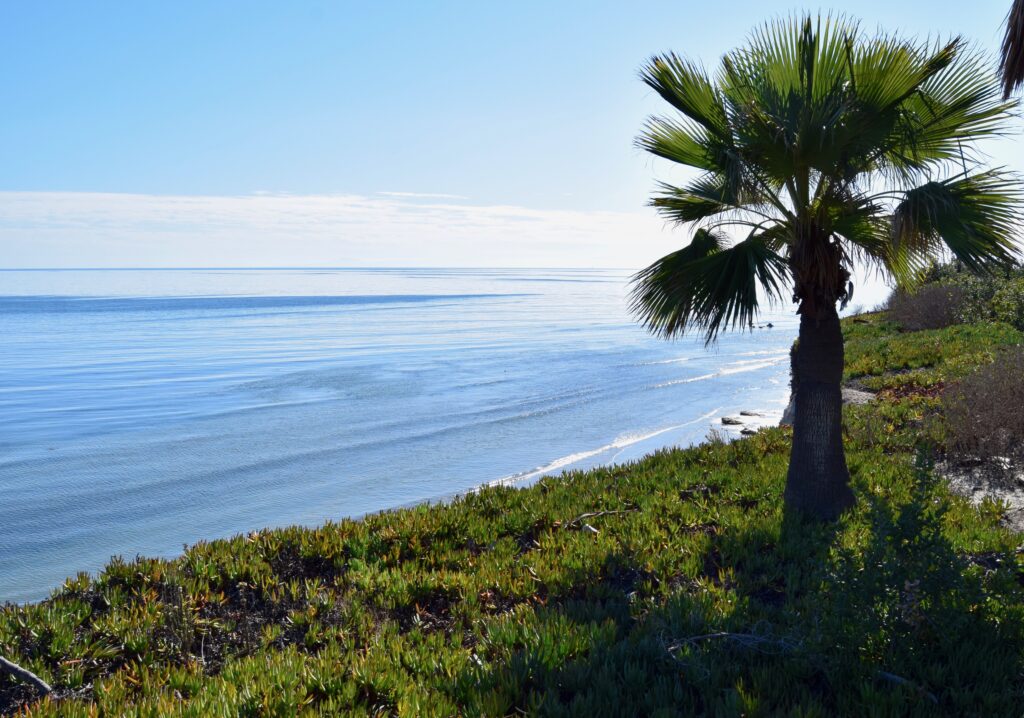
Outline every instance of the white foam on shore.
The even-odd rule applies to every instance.
[[[714,378],[721,375],[720,371],[702,375],[660,383],[654,386],[654,388],[661,388],[700,381]]]
[[[689,356],[680,357],[671,359],[651,361],[642,363],[643,366],[650,366],[670,364],[685,363],[690,361],[694,358]]]
[[[755,351],[740,352],[735,354],[735,356],[775,356],[784,357],[789,355],[789,350],[759,350]]]
[[[627,434],[620,437],[610,443],[595,449],[572,454],[562,457],[542,466],[526,471],[514,474],[486,483],[483,487],[505,486],[514,484],[548,474],[597,455],[616,449],[623,449],[665,433],[687,427],[711,419],[722,407],[718,407],[703,415],[690,421],[643,434]],[[617,455],[609,463],[614,463]]]
[[[722,376],[753,371],[777,365],[786,360],[782,357],[768,360],[761,359],[755,360],[745,360],[732,363],[714,372],[697,376],[674,380],[657,384],[653,388],[661,388],[711,379]]]

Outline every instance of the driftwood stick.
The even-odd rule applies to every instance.
[[[0,672],[5,672],[24,682],[32,685],[44,695],[50,694],[52,690],[51,686],[42,679],[32,672],[0,656]]]
[[[631,507],[626,509],[614,510],[608,510],[584,513],[564,524],[563,528],[568,529],[577,527],[584,521],[588,519],[598,518],[603,516],[630,513],[639,511],[639,507]]]
[[[935,704],[939,702],[935,695],[923,687],[907,679],[892,673],[880,670],[876,673],[881,679],[894,684],[907,687],[915,691],[921,696],[926,698],[931,702]]]
[[[668,651],[674,651],[679,649],[686,644],[696,644],[703,641],[717,639],[729,639],[744,644],[769,644],[778,646],[784,649],[793,649],[793,644],[784,640],[766,637],[754,634],[746,634],[726,632],[717,632],[695,636],[688,637],[668,646]]]
[[[678,660],[674,653],[687,646],[695,647],[704,642],[718,639],[722,639],[733,642],[741,648],[771,655],[787,654],[799,648],[799,644],[787,639],[773,638],[756,634],[724,632],[715,632],[680,639],[670,644],[665,645],[666,652],[674,659]]]

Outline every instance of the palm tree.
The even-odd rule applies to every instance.
[[[1021,198],[1014,175],[980,166],[977,140],[1003,132],[1013,104],[1002,101],[992,68],[958,38],[945,43],[926,43],[885,36],[869,37],[845,17],[806,18],[773,21],[753,33],[747,45],[726,55],[713,79],[698,65],[671,54],[655,56],[643,67],[640,77],[679,113],[649,119],[636,144],[657,156],[698,171],[696,177],[681,185],[663,183],[651,203],[670,222],[696,227],[689,245],[656,261],[633,278],[633,310],[651,331],[668,337],[699,328],[710,344],[724,327],[744,327],[754,320],[763,299],[776,303],[790,294],[800,316],[799,337],[792,361],[796,411],[785,497],[787,510],[831,521],[854,502],[841,436],[843,341],[836,305],[852,297],[851,271],[857,261],[870,265],[903,286],[912,282],[925,262],[947,250],[973,272],[986,272],[1015,261],[1014,235]]]
[[[1000,73],[1003,81],[1003,98],[1008,98],[1024,81],[1024,0],[1014,0],[1006,22],[1006,32],[1001,49]]]

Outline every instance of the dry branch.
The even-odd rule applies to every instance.
[[[14,676],[24,682],[32,685],[44,695],[50,694],[52,690],[51,686],[42,679],[32,672],[0,656],[0,672],[4,672]]]
[[[584,513],[569,521],[562,525],[564,529],[571,529],[581,527],[582,522],[587,520],[609,515],[614,515],[630,513],[639,511],[639,507],[630,507],[630,508],[615,510],[608,510]]]
[[[921,686],[905,678],[889,672],[880,670],[877,674],[879,678],[888,682],[898,685],[907,687],[911,689],[934,704],[939,702],[935,695]]]

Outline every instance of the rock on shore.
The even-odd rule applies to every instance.
[[[868,403],[874,399],[874,394],[864,391],[847,387],[842,387],[842,399],[844,405],[851,404],[857,405]],[[781,426],[792,426],[795,415],[795,396],[791,395],[790,401],[785,410],[779,424]]]

